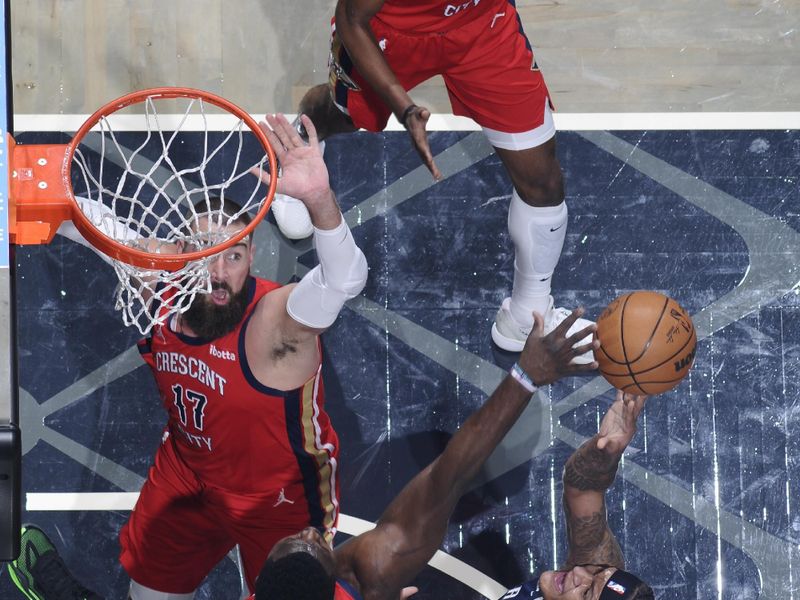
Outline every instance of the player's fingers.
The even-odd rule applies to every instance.
[[[631,398],[626,402],[626,407],[630,412],[633,418],[633,419],[637,419],[644,407],[648,397],[644,395],[638,395],[630,394]]]
[[[599,343],[595,340],[586,344],[580,345],[575,345],[571,346],[572,350],[572,356],[580,356],[590,351],[595,350],[599,348]]]
[[[279,141],[284,148],[289,149],[303,145],[302,141],[297,133],[282,113],[278,113],[271,115],[267,115],[267,121]]]
[[[594,333],[596,330],[596,325],[593,323],[586,327],[570,335],[566,338],[565,343],[570,346],[574,346],[579,343],[584,339],[588,337],[593,340],[588,344],[592,346],[592,348],[599,348],[600,344],[599,340],[595,338]]]
[[[579,317],[583,315],[584,311],[583,307],[578,307],[571,312],[554,330],[554,333],[562,337],[566,337],[567,332]],[[588,333],[583,336],[588,335]]]
[[[432,157],[426,160],[426,165],[433,176],[434,180],[438,181],[442,179],[442,175],[440,171],[436,165]]]
[[[300,118],[302,124],[305,129],[308,136],[308,144],[313,148],[317,148],[319,143],[318,136],[316,129],[311,119],[306,114],[302,114]]]
[[[435,162],[432,162],[433,167],[432,174],[434,178],[436,181],[440,181],[443,177],[441,172],[438,168]]]
[[[529,335],[530,336],[539,337],[543,337],[544,333],[544,321],[543,316],[539,313],[533,310],[532,314],[533,318],[533,326]]]
[[[258,125],[261,130],[267,138],[270,145],[275,153],[276,157],[279,161],[285,156],[286,148],[273,129],[267,122],[261,121]],[[267,121],[271,117],[267,114]]]
[[[597,361],[593,361],[593,362],[585,364],[581,364],[570,362],[566,370],[566,374],[575,374],[597,370],[599,368],[599,364]]]
[[[421,135],[414,134],[414,144],[423,162],[434,178],[437,180],[442,176],[435,164],[423,130]]]
[[[264,184],[269,185],[271,180],[269,173],[262,168],[256,167],[252,167],[249,169],[249,173],[255,176],[261,180]]]

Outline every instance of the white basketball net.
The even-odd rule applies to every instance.
[[[76,149],[72,166],[72,186],[81,211],[103,234],[125,245],[155,253],[177,252],[176,248],[203,249],[220,244],[228,238],[218,232],[230,224],[239,223],[245,213],[256,214],[265,200],[266,188],[259,178],[249,173],[251,167],[260,173],[268,168],[263,148],[243,120],[232,114],[206,114],[213,106],[198,98],[169,99],[146,97],[144,114],[115,114],[102,118]],[[115,294],[115,309],[121,311],[126,326],[135,325],[143,335],[172,315],[186,311],[197,294],[211,292],[208,264],[215,259],[213,255],[173,271],[143,269],[110,257],[119,281]],[[229,214],[220,209],[224,199],[233,199],[242,208]],[[168,107],[171,112],[158,114],[158,104]],[[174,109],[176,105],[184,109],[182,115]]]

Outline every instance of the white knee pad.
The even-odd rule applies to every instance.
[[[132,600],[193,600],[195,593],[193,592],[186,594],[179,594],[155,591],[132,580],[131,580],[129,596]]]
[[[510,234],[515,246],[514,278],[510,309],[517,323],[527,324],[532,322],[531,311],[543,313],[547,310],[551,288],[551,279],[561,254],[567,228],[568,210],[564,202],[554,207],[533,207],[524,203],[515,190],[510,204],[508,223]]]
[[[348,226],[342,218],[341,224],[332,230],[314,229],[314,240],[317,254],[320,264],[306,274],[289,295],[287,303],[287,311],[294,320],[306,326],[318,329],[325,329],[332,324],[346,301],[360,293],[367,280],[368,268],[365,256],[355,243]]]

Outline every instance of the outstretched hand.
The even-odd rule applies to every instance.
[[[571,335],[567,335],[568,330],[583,313],[583,308],[575,310],[550,333],[544,337],[544,318],[539,314],[534,312],[534,325],[520,356],[519,365],[533,380],[539,386],[551,383],[565,376],[597,369],[599,363],[578,364],[572,363],[572,359],[590,350],[598,350],[600,341],[593,339],[591,343],[574,346],[587,336],[592,338],[597,326],[593,324]]]
[[[633,438],[637,429],[637,420],[644,407],[647,397],[623,392],[618,390],[615,400],[602,420],[598,434],[597,448],[611,454],[621,454]]]
[[[424,107],[414,107],[406,116],[404,124],[411,138],[412,143],[422,160],[433,176],[436,181],[442,180],[442,175],[435,163],[433,157],[427,137],[426,125],[431,115],[430,110]]]
[[[297,198],[311,208],[314,204],[329,201],[331,193],[327,168],[320,152],[317,132],[311,120],[305,115],[301,115],[301,121],[310,138],[307,145],[283,114],[274,114],[265,116],[265,121],[259,122],[259,127],[266,136],[275,153],[281,171],[278,177],[276,192]],[[269,185],[271,174],[254,168],[249,171]]]

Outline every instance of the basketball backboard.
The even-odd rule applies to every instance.
[[[13,560],[19,555],[20,517],[20,470],[21,454],[20,433],[18,427],[18,402],[14,297],[14,252],[10,244],[9,225],[8,136],[12,129],[13,110],[11,100],[12,90],[10,72],[10,0],[3,0],[3,9],[0,16],[3,20],[0,39],[0,138],[0,461],[0,560]]]

